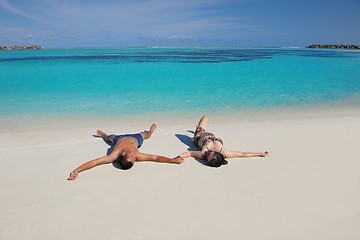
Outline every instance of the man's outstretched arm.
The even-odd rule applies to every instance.
[[[116,156],[111,154],[109,155],[92,160],[85,163],[73,170],[68,178],[68,180],[76,180],[79,173],[86,170],[90,169],[96,166],[113,162],[116,158]]]
[[[145,154],[146,153],[141,153],[136,156],[136,161],[151,161],[156,162],[169,163],[173,163],[180,164],[184,162],[184,158],[180,156],[177,157],[172,159],[167,157],[155,155]]]

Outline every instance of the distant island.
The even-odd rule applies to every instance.
[[[42,47],[38,45],[26,46],[20,46],[14,45],[16,46],[5,47],[7,46],[0,46],[0,51],[4,51],[19,50],[41,50],[42,48]]]
[[[307,46],[307,48],[318,48],[335,49],[360,49],[360,46],[356,45],[326,45],[315,44]]]

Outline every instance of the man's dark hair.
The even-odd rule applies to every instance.
[[[121,168],[121,169],[126,170],[130,169],[133,165],[133,163],[126,160],[124,156],[120,155],[119,155],[116,160],[119,161]]]
[[[209,162],[209,166],[214,167],[220,167],[221,165],[225,165],[229,163],[227,162],[222,154],[218,152],[215,152],[214,157],[215,158],[212,158]]]

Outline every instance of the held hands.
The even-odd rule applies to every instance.
[[[187,152],[182,153],[179,157],[182,157],[184,159],[190,157],[191,157],[191,155],[189,151]]]
[[[173,159],[174,163],[180,164],[184,162],[184,157],[180,155],[180,156],[177,157]]]

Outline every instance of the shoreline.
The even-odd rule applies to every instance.
[[[121,126],[127,126],[127,127],[150,124],[154,122],[164,125],[173,125],[186,123],[191,124],[191,119],[195,119],[199,118],[203,115],[207,115],[220,123],[222,120],[229,121],[251,122],[254,121],[276,121],[300,119],[345,116],[360,116],[360,110],[357,106],[358,102],[358,98],[353,98],[352,100],[344,102],[341,101],[327,104],[314,104],[310,105],[275,108],[267,108],[248,110],[242,110],[234,112],[224,111],[216,111],[190,112],[186,113],[182,112],[176,113],[148,113],[122,116],[118,115],[108,116],[97,116],[79,115],[59,116],[7,117],[0,118],[0,132],[4,132],[38,130],[65,129],[90,128],[98,125]]]

